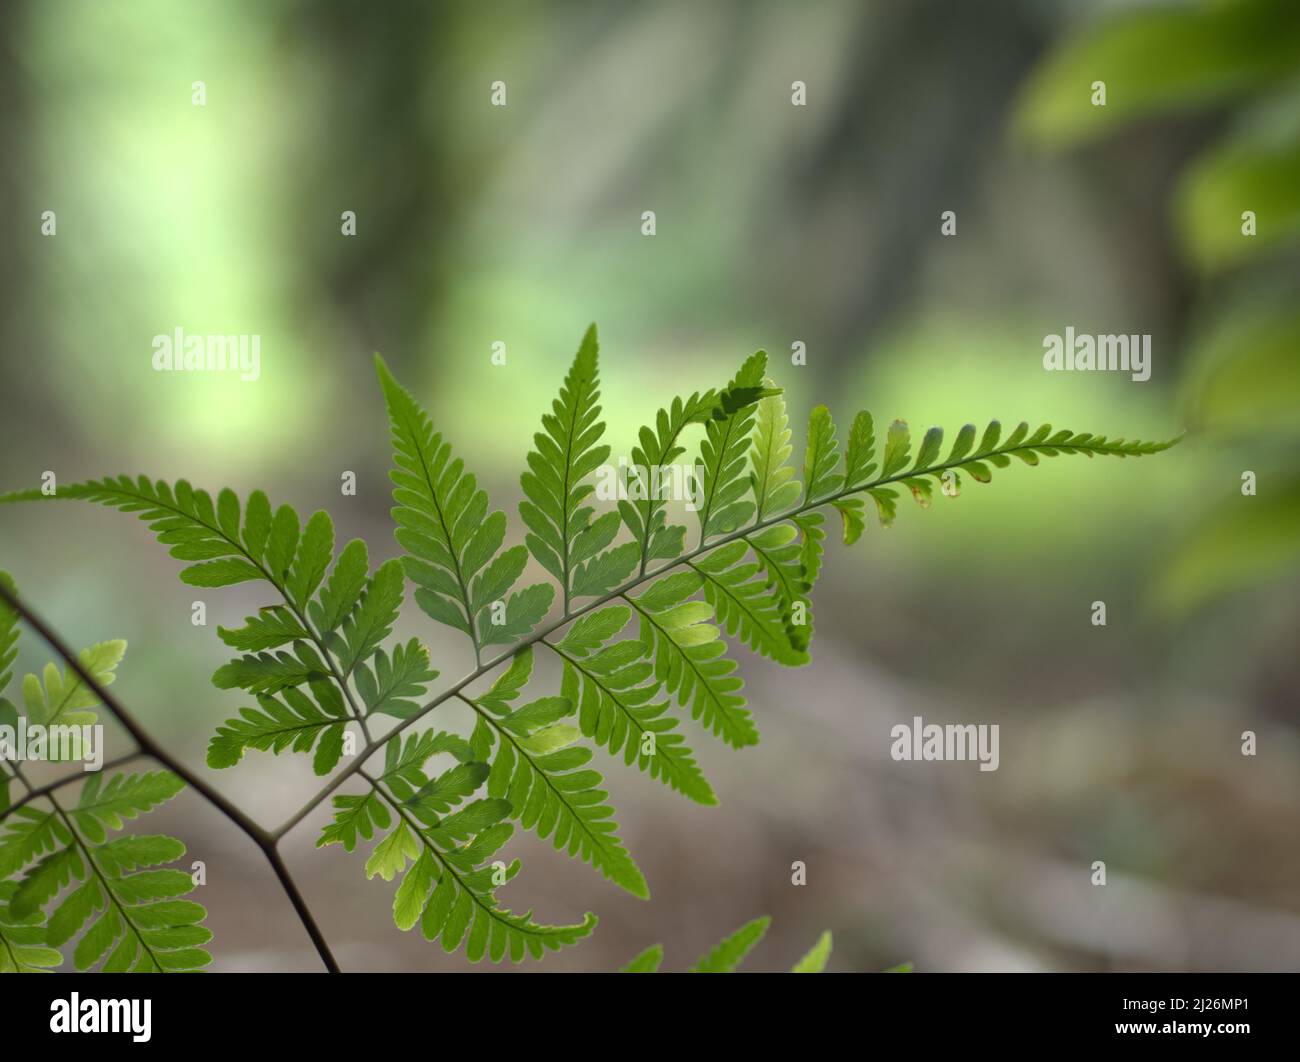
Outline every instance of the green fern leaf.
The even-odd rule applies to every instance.
[[[769,592],[762,564],[745,560],[750,544],[741,540],[728,543],[690,563],[690,567],[703,577],[705,598],[713,606],[719,623],[728,635],[736,635],[751,648],[779,663],[789,666],[801,666],[809,661],[807,650],[798,647],[792,637],[799,638],[799,632],[790,630],[780,599]]]
[[[224,643],[245,653],[252,653],[280,647],[287,644],[309,638],[310,634],[288,608],[281,606],[265,606],[256,616],[246,617],[244,626],[237,628],[217,627],[217,633]]]
[[[390,373],[382,359],[376,356],[376,365],[389,412],[395,467],[389,474],[394,483],[396,539],[408,553],[402,560],[407,576],[417,585],[416,600],[428,615],[467,634],[479,646],[479,612],[491,602],[502,598],[524,570],[527,552],[522,545],[500,553],[506,530],[506,515],[497,509],[489,513],[489,497],[434,429],[426,413]]]
[[[461,765],[483,760],[475,754],[470,743],[457,735],[443,731],[426,731],[409,737],[404,742],[399,735],[392,738],[385,745],[385,767],[380,779],[400,801],[411,801],[419,789],[429,784],[430,779],[424,767],[433,756],[449,753]]]
[[[798,501],[802,491],[801,485],[795,478],[795,469],[787,463],[793,451],[790,441],[791,435],[784,397],[779,392],[757,402],[757,413],[750,457],[753,467],[751,479],[755,500],[755,517],[758,521],[792,506]],[[771,381],[766,381],[770,390]]]
[[[294,654],[286,652],[250,654],[234,659],[218,669],[212,677],[213,684],[221,689],[241,689],[256,693],[272,693],[314,681],[329,679],[328,666],[307,642],[298,642],[293,645]]]
[[[399,719],[408,719],[421,710],[417,700],[423,696],[429,684],[438,677],[438,672],[429,668],[429,651],[414,638],[407,643],[395,645],[391,658],[382,648],[374,653],[370,664],[359,663],[354,670],[353,677],[366,709],[366,714],[386,714]]]
[[[635,957],[626,965],[620,969],[620,973],[654,973],[658,971],[662,963],[663,957],[663,950],[662,945],[657,944],[649,947]]]
[[[632,449],[633,465],[627,485],[629,498],[619,502],[619,510],[638,547],[640,569],[643,574],[649,562],[658,559],[673,559],[683,551],[686,529],[679,525],[666,525],[664,473],[686,451],[679,438],[689,425],[706,423],[718,403],[717,392],[709,391],[703,394],[696,392],[686,399],[674,398],[668,409],[658,411],[653,427],[643,426],[638,434],[639,444]]]
[[[1161,442],[1115,439],[1089,433],[1076,433],[1067,429],[1055,431],[1046,423],[1031,433],[1028,423],[1022,422],[1000,444],[1002,426],[994,420],[981,435],[972,423],[960,429],[947,456],[943,457],[944,430],[935,426],[926,432],[913,462],[910,453],[910,430],[905,421],[893,421],[887,435],[881,480],[872,483],[867,480],[874,468],[871,417],[863,412],[856,417],[845,457],[845,482],[847,490],[863,489],[875,503],[882,526],[890,526],[896,515],[897,491],[879,484],[886,481],[902,483],[924,509],[931,505],[934,495],[933,479],[941,485],[943,494],[958,496],[961,485],[959,469],[981,484],[991,482],[993,468],[1007,468],[1014,457],[1029,465],[1038,465],[1040,458],[1079,453],[1088,456],[1140,456],[1160,452],[1177,443],[1177,439]],[[830,499],[843,518],[845,543],[857,540],[865,526],[861,499],[838,497]]]
[[[78,804],[71,812],[73,824],[92,844],[103,844],[108,830],[116,831],[122,829],[125,820],[136,818],[172,798],[184,788],[184,783],[174,774],[167,771],[117,774],[101,787],[102,775],[92,774],[83,786]]]
[[[504,605],[502,623],[491,622],[481,626],[483,645],[510,644],[528,635],[546,615],[554,598],[554,588],[546,584],[533,584],[520,591],[512,594]]]
[[[209,743],[206,762],[210,768],[221,769],[235,766],[248,748],[278,754],[288,748],[295,752],[309,752],[315,748],[314,770],[317,775],[327,775],[337,764],[342,752],[343,733],[349,718],[340,701],[324,698],[325,704],[320,706],[299,689],[290,687],[281,690],[280,699],[265,693],[257,697],[261,709],[243,708],[240,719],[230,719],[220,727]]]
[[[72,670],[61,671],[53,662],[44,667],[43,680],[32,673],[25,676],[22,686],[26,713],[30,722],[47,726],[61,725],[76,726],[93,724],[98,717],[96,712],[87,710],[98,706],[100,702],[97,694]],[[100,643],[78,653],[79,662],[101,686],[111,685],[115,677],[115,671],[125,652],[127,643],[121,639]]]
[[[186,846],[174,838],[158,835],[127,836],[108,841],[108,833],[164,803],[185,787],[179,778],[166,771],[114,775],[105,784],[99,775],[92,775],[83,786],[76,806],[53,831],[27,815],[27,831],[43,832],[44,842],[21,842],[28,855],[52,839],[59,845],[28,868],[20,882],[4,884],[9,916],[31,925],[39,921],[41,910],[72,882],[80,883],[60,899],[45,925],[43,942],[56,948],[82,935],[73,952],[75,966],[84,971],[100,964],[105,972],[166,972],[194,970],[210,964],[212,956],[201,947],[212,935],[201,923],[207,914],[202,905],[181,899],[196,888],[189,872],[161,867],[184,856]],[[12,856],[0,869],[8,869],[16,859]],[[48,822],[61,814],[50,811]]]
[[[394,558],[382,564],[371,578],[355,610],[330,637],[328,644],[338,657],[343,676],[349,676],[357,664],[369,658],[390,633],[397,619],[403,598],[403,578],[401,563]]]
[[[318,510],[309,518],[288,569],[286,583],[289,599],[299,610],[303,610],[320,585],[334,557],[334,529],[330,517],[322,510]]]
[[[12,910],[20,917],[41,909],[75,878],[80,881],[85,875],[85,869],[78,846],[70,845],[44,856],[33,865],[26,869],[11,903]]]
[[[824,931],[813,946],[792,968],[791,973],[823,973],[831,955],[833,941],[830,931]]]
[[[825,517],[823,513],[812,510],[794,518],[794,523],[798,526],[800,533],[799,562],[805,587],[810,589],[819,577],[825,550],[824,543],[827,535],[824,529]],[[855,503],[861,508],[860,499],[844,499]]]
[[[276,549],[265,566],[261,561],[272,531],[273,518],[265,495],[256,491],[249,498],[242,542],[239,531],[239,503],[232,491],[222,490],[215,507],[210,495],[180,479],[173,488],[164,481],[151,482],[147,477],[121,477],[60,486],[55,498],[91,501],[133,513],[146,522],[177,559],[195,562],[181,572],[181,580],[191,585],[212,587],[270,578],[274,569],[287,570],[288,561],[283,554],[291,523],[296,543],[298,518],[283,506],[277,524]],[[45,496],[38,489],[4,495],[2,501],[44,500]]]
[[[30,862],[59,846],[65,846],[71,843],[71,838],[64,826],[53,811],[44,812],[30,807],[21,807],[5,820],[6,833],[0,840],[0,880],[9,878]]]
[[[338,556],[328,581],[322,590],[317,601],[313,601],[308,607],[308,613],[318,632],[324,637],[335,630],[354,610],[367,584],[369,571],[368,552],[365,542],[355,538],[347,544]]]
[[[602,596],[624,581],[636,567],[638,555],[637,544],[628,542],[604,551],[587,562],[578,564],[573,573],[572,582],[572,597]],[[610,512],[607,516],[613,516],[616,525],[619,514]],[[581,553],[580,548],[575,548],[575,557]]]
[[[668,575],[652,583],[640,596],[628,599],[640,616],[639,639],[647,657],[654,661],[655,675],[670,694],[712,733],[736,748],[757,744],[760,737],[740,691],[745,683],[736,673],[736,662],[725,656],[726,644],[718,627],[706,622],[713,617],[713,606],[705,601],[688,601],[703,586],[703,578],[698,572],[688,571]]]
[[[631,573],[640,551],[631,543],[603,553],[618,531],[619,514],[612,511],[593,521],[593,508],[582,504],[596,489],[586,479],[609,458],[610,447],[598,444],[606,426],[599,420],[598,347],[595,325],[589,327],[550,414],[543,416],[543,431],[534,435],[535,448],[527,455],[528,469],[520,478],[525,498],[518,509],[529,531],[525,540],[529,551],[561,584],[566,613],[572,597],[599,594]]]
[[[497,883],[511,880],[519,870],[518,860],[501,870],[483,866],[511,836],[514,827],[499,820],[512,811],[509,802],[489,799],[477,802],[434,825],[421,825],[394,804],[399,821],[393,832],[380,839],[367,862],[367,874],[390,878],[402,875],[393,906],[395,926],[405,931],[419,925],[426,939],[439,942],[448,954],[464,946],[468,961],[479,962],[486,956],[498,963],[508,954],[514,962],[577,943],[592,932],[597,920],[589,913],[581,924],[550,927],[533,922],[531,914],[517,915],[499,906],[494,895]],[[392,822],[385,798],[376,788],[364,797],[335,797],[336,822],[325,830],[318,844],[341,843],[351,851],[358,834],[367,839]]]
[[[845,545],[850,545],[857,541],[866,528],[866,519],[863,512],[864,504],[862,500],[857,498],[842,498],[833,503],[834,507],[841,516],[843,541]]]
[[[47,927],[43,916],[39,911],[20,916],[11,911],[10,902],[19,885],[14,882],[0,881],[0,973],[45,973],[62,964],[63,958],[59,951],[47,946]]]
[[[702,468],[702,500],[699,510],[702,543],[713,536],[734,531],[754,514],[754,503],[744,499],[751,483],[744,475],[745,458],[756,417],[756,403],[773,395],[773,391],[763,386],[767,353],[760,351],[748,358],[723,394],[706,424],[706,435],[701,444],[700,461]]]
[[[341,844],[345,851],[354,851],[358,837],[369,840],[377,830],[386,830],[391,823],[392,817],[382,798],[372,790],[363,796],[341,795],[333,797],[334,809],[334,821],[324,828],[317,842],[317,848],[333,844]]]
[[[650,703],[662,684],[653,678],[654,664],[645,658],[641,642],[630,640],[609,643],[597,651],[562,647],[561,643],[544,642],[564,660],[561,694],[577,707],[581,733],[616,756],[622,752],[624,760],[693,800],[710,806],[718,801],[677,729],[677,720],[666,714],[669,702]],[[631,612],[621,606],[612,606],[595,614],[593,621],[612,628],[609,617],[620,620],[617,630],[627,623]]]
[[[496,744],[487,781],[489,798],[506,798],[512,807],[511,817],[544,840],[550,838],[555,848],[582,859],[605,877],[634,895],[649,898],[645,877],[621,841],[600,773],[588,767],[592,752],[567,740],[557,746],[536,743],[537,734],[554,730],[555,723],[575,710],[567,698],[545,698],[514,710],[510,706],[531,675],[532,652],[526,649],[484,697],[469,701],[487,725],[485,757]],[[569,644],[599,644],[603,639],[592,641],[595,633],[610,626],[608,621],[596,621]]]
[[[909,460],[911,443],[909,427],[905,421],[895,420],[890,424],[886,436],[886,443],[883,459],[882,475],[887,478],[892,477],[906,466]]]
[[[481,762],[470,762],[455,765],[427,782],[406,802],[416,816],[428,824],[436,824],[438,816],[445,814],[479,789],[489,776],[488,764]]]
[[[823,404],[813,408],[810,418],[804,468],[804,478],[807,485],[807,497],[809,501],[820,500],[840,490],[844,482],[844,476],[837,472],[838,456],[835,427],[829,411]]]
[[[850,434],[845,453],[844,485],[851,489],[865,484],[876,470],[875,453],[874,422],[870,413],[863,411],[856,415],[850,429]]]
[[[699,959],[689,972],[696,973],[727,973],[734,972],[737,966],[762,939],[766,933],[771,921],[770,917],[764,916],[751,921],[716,945],[709,953]]]
[[[242,511],[238,497],[226,488],[215,499],[181,479],[173,488],[163,481],[124,477],[63,486],[54,497],[87,500],[137,514],[177,558],[194,563],[180,572],[182,580],[194,586],[221,586],[258,579],[270,582],[284,597],[288,610],[276,605],[247,620],[243,628],[219,631],[226,643],[251,653],[218,670],[213,681],[221,688],[242,688],[258,693],[273,693],[323,674],[342,684],[357,665],[368,660],[391,631],[402,600],[403,582],[399,561],[386,562],[367,580],[367,550],[361,541],[348,542],[329,571],[334,542],[333,523],[325,512],[317,511],[302,528],[295,510],[285,504],[273,511],[264,493],[254,490]],[[45,498],[38,490],[0,496],[6,502]],[[333,663],[321,656],[326,650],[338,657],[342,674],[333,676]],[[293,645],[293,654],[266,652],[288,644]]]

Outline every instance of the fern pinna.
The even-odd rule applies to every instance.
[[[771,918],[764,916],[750,921],[725,938],[707,953],[699,958],[688,973],[734,973],[745,958],[762,940],[770,926]],[[811,949],[791,968],[790,973],[824,973],[832,951],[833,941],[831,933],[827,931],[822,933]],[[663,960],[663,947],[657,944],[642,951],[621,969],[620,973],[658,973]]]
[[[201,588],[266,581],[282,599],[219,636],[239,654],[212,677],[218,688],[243,690],[251,699],[210,740],[208,766],[230,768],[248,751],[305,753],[328,784],[269,837],[274,842],[332,796],[334,818],[319,837],[319,845],[370,846],[365,874],[399,881],[393,905],[394,923],[469,957],[517,960],[574,944],[592,931],[597,919],[552,926],[504,907],[496,892],[516,876],[520,863],[497,857],[517,827],[530,830],[636,897],[649,897],[647,880],[620,835],[597,755],[620,759],[698,805],[718,802],[688,741],[689,722],[738,750],[760,739],[730,647],[738,644],[789,667],[809,662],[811,598],[828,536],[825,512],[838,512],[845,544],[864,534],[869,506],[883,525],[893,521],[901,488],[928,506],[936,482],[947,495],[959,492],[962,474],[987,483],[996,469],[1064,454],[1138,456],[1171,446],[1062,430],[965,426],[944,454],[942,430],[930,429],[913,452],[908,425],[894,420],[879,443],[871,414],[857,414],[842,448],[828,408],[812,409],[801,470],[794,465],[787,405],[761,351],[748,358],[727,386],[673,400],[638,432],[624,499],[598,512],[594,479],[612,463],[600,406],[597,336],[590,328],[535,439],[521,480],[524,544],[506,546],[508,521],[413,396],[375,359],[392,435],[395,538],[402,555],[372,568],[364,541],[337,547],[331,517],[319,510],[306,521],[257,490],[247,497],[125,476],[60,487],[56,497],[89,500],[137,514],[180,561],[182,581]],[[431,695],[438,674],[423,643],[390,641],[409,582],[420,610],[469,639],[478,664],[470,674]],[[694,545],[654,487],[692,446],[697,447]],[[475,713],[468,735],[422,728],[431,712],[454,698]],[[553,657],[561,673],[558,689],[535,688],[536,654]],[[350,729],[360,731],[361,748],[347,756]],[[3,497],[6,501],[41,499],[38,490]],[[545,576],[529,579],[530,557]]]
[[[32,786],[23,771],[21,748],[5,748],[0,770],[0,813],[4,820],[0,841],[0,972],[35,972],[56,968],[64,962],[59,947],[76,940],[72,958],[78,971],[98,967],[107,972],[168,972],[200,969],[212,961],[204,946],[213,936],[202,924],[207,911],[186,898],[196,887],[190,872],[170,866],[186,855],[186,845],[171,836],[121,832],[126,822],[149,812],[185,788],[180,778],[167,771],[103,774],[79,772],[84,779],[75,803],[62,803],[53,790]],[[28,674],[21,684],[24,712],[2,694],[11,680],[19,634],[18,616],[0,600],[0,723],[9,745],[22,720],[51,734],[54,728],[78,728],[96,723],[100,699],[79,673],[48,663],[42,675]],[[120,640],[97,644],[79,654],[79,663],[99,687],[110,684],[127,645]],[[11,593],[14,587],[8,574],[0,571],[0,581]],[[14,782],[27,791],[15,799]]]

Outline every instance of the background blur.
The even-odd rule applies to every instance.
[[[1300,300],[1300,6],[1286,0],[1193,4],[1052,2],[516,4],[11,0],[0,6],[0,227],[0,491],[141,470],[332,512],[343,538],[364,535],[376,559],[392,555],[386,423],[369,356],[381,350],[513,518],[524,454],[589,320],[601,327],[604,404],[616,455],[670,396],[723,385],[749,351],[766,347],[795,412],[798,455],[808,406],[826,400],[844,428],[856,409],[949,428],[996,417],[1148,439],[1192,433],[1174,452],[1138,460],[1064,458],[1002,473],[829,553],[810,668],[790,672],[740,653],[763,743],[740,753],[690,733],[722,806],[702,810],[634,772],[604,764],[625,837],[655,893],[646,905],[526,834],[511,843],[526,869],[502,897],[556,923],[593,909],[602,921],[591,941],[525,969],[612,969],[655,940],[679,970],[744,920],[771,912],[774,928],[747,968],[786,969],[825,927],[836,935],[831,970],[874,970],[910,959],[922,970],[1295,969],[1300,963],[1300,597]],[[130,640],[115,689],[164,740],[200,766],[209,733],[241,703],[207,681],[227,654],[214,633],[264,602],[256,592],[192,590],[143,526],[124,514],[71,504],[0,510],[0,563],[69,641]],[[186,795],[157,818],[205,861],[217,970],[318,969],[317,960],[257,851],[201,802]],[[464,960],[392,927],[388,887],[341,850],[312,848],[325,808],[292,835],[286,854],[345,969],[464,970]],[[889,727],[912,718],[1001,724],[1001,769],[890,761]],[[260,381],[151,371],[152,336],[184,330],[262,335]],[[1041,340],[1069,325],[1081,333],[1151,333],[1153,375],[1044,373]],[[317,786],[307,759],[253,754],[214,781],[265,823],[276,824]],[[400,634],[421,636],[448,680],[473,666],[467,646],[410,606]],[[26,635],[19,674],[50,655]],[[210,626],[190,626],[190,603],[202,594]],[[341,471],[358,473],[358,497],[339,497]],[[340,236],[341,211],[357,212],[357,237]],[[507,107],[488,105],[494,80],[507,82]],[[1241,496],[1242,471],[1258,473],[1258,497]],[[1257,211],[1258,236],[1241,235],[1241,211]],[[57,238],[39,235],[44,210],[57,212]],[[790,885],[791,861],[807,862],[808,885]],[[957,236],[939,234],[943,210],[957,211]],[[1258,757],[1240,754],[1245,729],[1258,732]],[[657,236],[641,236],[641,211],[657,212]],[[807,107],[791,106],[792,81],[807,82]],[[1096,859],[1109,867],[1105,889],[1088,882]],[[1093,81],[1107,82],[1107,107],[1090,105]],[[1108,627],[1089,623],[1095,600],[1107,602]],[[807,367],[788,364],[794,342],[807,344]]]

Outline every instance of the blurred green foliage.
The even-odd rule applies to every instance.
[[[1154,117],[1207,112],[1220,120],[1222,132],[1185,167],[1178,180],[1170,218],[1187,260],[1201,276],[1200,306],[1189,337],[1181,391],[1189,425],[1211,444],[1203,511],[1193,531],[1172,554],[1159,579],[1157,597],[1166,608],[1182,613],[1235,589],[1267,580],[1300,565],[1300,363],[1296,351],[1300,320],[1296,309],[1300,256],[1300,5],[1288,0],[1211,0],[1197,4],[1161,5],[1109,15],[1064,41],[1030,77],[1014,125],[1021,137],[1042,149],[1063,151]],[[1242,495],[1239,475],[1249,470],[1258,476],[1258,496]],[[1106,105],[1094,105],[1091,86],[1106,83]]]

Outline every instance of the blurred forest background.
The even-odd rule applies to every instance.
[[[771,912],[774,928],[747,968],[786,969],[825,927],[836,934],[831,970],[872,970],[910,959],[922,970],[1296,969],[1300,955],[1300,597],[1300,269],[1300,6],[1290,0],[1149,4],[1052,0],[521,4],[9,0],[0,7],[0,227],[0,490],[137,471],[331,510],[342,537],[365,536],[377,557],[392,556],[386,422],[370,356],[380,350],[514,518],[524,454],[589,320],[602,330],[604,403],[616,455],[670,396],[723,385],[747,353],[766,347],[798,415],[826,400],[842,425],[860,408],[925,425],[1023,419],[1112,435],[1189,438],[1170,454],[1128,461],[1067,457],[1007,472],[828,554],[809,669],[743,664],[763,743],[739,753],[691,733],[722,806],[702,810],[630,770],[606,770],[624,834],[655,894],[645,905],[526,834],[511,843],[526,869],[502,897],[557,923],[593,909],[602,921],[592,941],[526,969],[612,969],[655,940],[680,969],[742,921]],[[240,700],[207,682],[226,655],[214,632],[264,603],[255,593],[184,588],[174,563],[129,516],[72,504],[0,511],[0,564],[69,641],[130,640],[115,692],[193,765]],[[157,817],[207,863],[216,970],[314,970],[319,964],[257,851],[204,804],[187,795]],[[292,836],[285,852],[345,969],[460,970],[464,961],[392,926],[387,885],[365,881],[361,858],[312,847],[325,808]],[[889,727],[912,718],[1001,724],[1001,769],[890,761]],[[151,371],[153,335],[187,331],[262,335],[259,381]],[[1043,372],[1042,338],[1069,326],[1081,333],[1151,333],[1152,378]],[[253,755],[214,782],[271,825],[317,788],[307,760]],[[468,649],[411,606],[399,634],[424,638],[448,680],[471,669]],[[19,664],[32,671],[50,654],[28,634]],[[341,471],[357,472],[358,496],[339,497]],[[208,628],[188,622],[197,596],[208,602]],[[57,238],[39,235],[44,210],[57,212]],[[494,80],[507,83],[507,107],[488,105]],[[339,234],[342,211],[357,212],[356,238]],[[1092,861],[1106,861],[1109,885],[1090,885]],[[657,212],[657,236],[641,236],[641,211]],[[807,82],[807,107],[791,106],[792,81]],[[1245,729],[1258,732],[1258,756],[1240,754]],[[790,885],[792,861],[807,863],[808,885]],[[940,235],[942,211],[957,212],[957,235]],[[1258,474],[1258,496],[1241,495],[1244,470]],[[1241,235],[1244,210],[1257,212],[1258,235]],[[807,366],[789,366],[793,343],[806,343]],[[1090,624],[1096,600],[1107,602],[1108,626]]]

